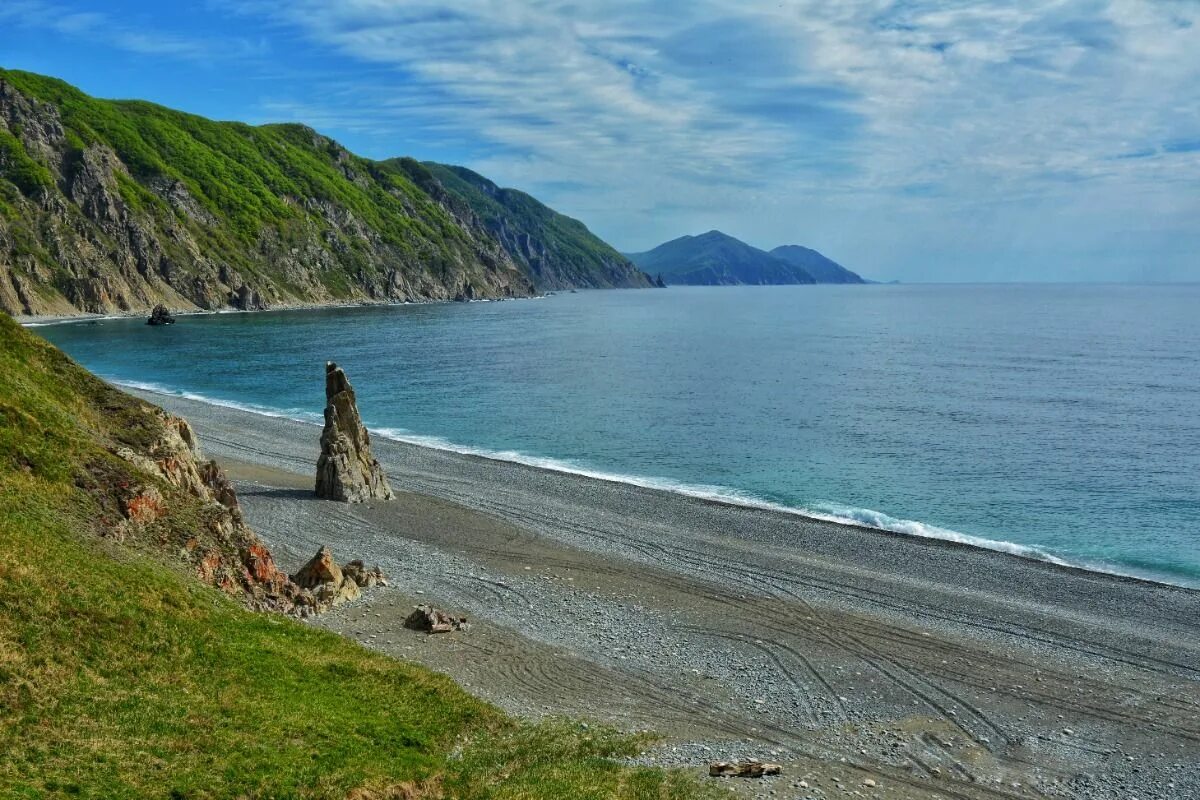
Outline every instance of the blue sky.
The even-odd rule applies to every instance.
[[[871,277],[907,280],[1200,280],[1200,1],[1050,0],[955,2],[690,0],[686,2],[461,0],[453,3],[394,0],[199,0],[195,2],[4,0],[0,5],[0,65],[56,75],[99,97],[138,97],[224,120],[306,122],[369,157],[406,155],[468,165],[504,185],[519,187],[573,216],[622,250],[643,250],[671,237],[718,228],[758,246],[804,243]]]

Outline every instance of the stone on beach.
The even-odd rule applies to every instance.
[[[423,605],[414,606],[414,611],[407,617],[404,623],[405,627],[430,633],[441,633],[467,629],[468,625],[466,616],[455,617],[442,610],[429,605]]]
[[[756,778],[781,774],[782,768],[779,764],[766,763],[754,759],[738,762],[715,761],[709,764],[709,777],[737,777]]]
[[[389,500],[394,496],[381,466],[371,453],[368,433],[363,425],[357,408],[355,394],[343,370],[332,361],[326,364],[326,391],[327,403],[324,413],[325,423],[321,438],[321,452],[317,466],[315,492],[318,497],[346,502],[362,502],[374,499]]]
[[[317,612],[359,598],[361,588],[387,584],[379,567],[367,569],[361,560],[352,561],[341,567],[337,565],[330,548],[322,546],[316,555],[291,577],[292,582],[303,589],[311,591]]]
[[[331,551],[328,547],[322,546],[316,555],[292,576],[292,580],[302,588],[315,589],[326,583],[340,584],[343,580],[342,570],[335,562]]]
[[[387,582],[378,566],[368,569],[362,560],[354,560],[341,567],[344,577],[353,581],[360,587],[369,588],[377,585],[386,586]]]

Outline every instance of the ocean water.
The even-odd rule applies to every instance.
[[[563,294],[537,300],[191,316],[168,328],[151,328],[134,319],[46,326],[36,330],[106,379],[310,421],[322,418],[324,361],[331,358],[347,368],[368,426],[379,435],[751,503],[775,505],[902,532],[961,540],[1018,553],[1179,584],[1200,586],[1200,286],[914,286],[698,287]]]

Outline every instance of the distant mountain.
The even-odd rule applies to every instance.
[[[768,251],[774,256],[803,269],[819,283],[861,284],[868,283],[861,276],[843,267],[815,250],[797,245],[784,245]]]
[[[526,193],[514,189],[502,188],[483,176],[463,167],[424,162],[421,166],[429,171],[450,194],[460,199],[493,237],[498,240],[515,261],[530,273],[538,289],[545,290],[578,287],[600,288],[652,286],[650,278],[623,255],[590,232],[583,223],[554,211]]]
[[[805,269],[718,231],[714,230],[697,236],[684,236],[642,253],[627,254],[634,264],[652,275],[662,275],[667,284],[712,285],[778,285],[815,283],[816,279]]]

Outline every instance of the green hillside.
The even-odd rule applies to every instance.
[[[229,514],[137,466],[163,432],[163,413],[96,380],[49,345],[0,314],[0,586],[0,797],[173,798],[652,798],[692,796],[695,786],[662,772],[621,767],[611,759],[633,753],[639,742],[566,724],[522,725],[466,694],[446,678],[383,656],[284,616],[244,610],[236,586],[224,593],[197,580],[179,543],[219,546],[229,526],[212,525],[211,513]],[[158,516],[119,519],[133,491],[147,495],[161,491]]]
[[[145,309],[161,301],[173,309],[258,308],[338,301],[390,301],[519,296],[535,293],[540,276],[528,252],[550,252],[555,285],[640,285],[621,276],[596,253],[614,252],[577,224],[526,198],[549,222],[530,229],[526,207],[516,208],[512,219],[491,208],[486,220],[435,182],[412,178],[411,159],[376,162],[354,155],[334,141],[298,124],[254,126],[210,120],[144,102],[94,99],[58,79],[0,69],[0,308],[16,314],[113,312]],[[504,243],[491,229],[525,230],[529,237]]]
[[[529,271],[540,289],[558,289],[574,287],[648,287],[652,281],[623,255],[591,233],[583,223],[554,211],[526,193],[513,189],[501,188],[486,178],[466,168],[426,162],[425,166],[450,193],[463,201],[482,222],[489,232],[502,243],[515,260]]]

